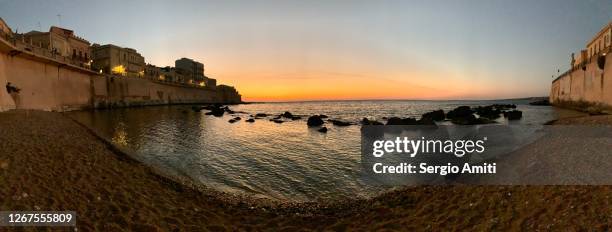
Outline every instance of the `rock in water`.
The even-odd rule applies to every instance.
[[[389,118],[386,124],[387,125],[417,125],[419,124],[417,120],[413,118],[402,118],[404,119],[397,117],[392,117],[390,118]]]
[[[241,120],[241,117],[236,117],[234,118],[229,120],[228,122],[233,123]]]
[[[469,118],[473,113],[472,109],[468,106],[460,106],[450,111],[446,114],[447,119]]]
[[[216,109],[213,109],[209,112],[206,113],[206,115],[212,115],[218,117],[222,117],[225,112],[224,110],[219,108],[214,108]]]
[[[369,120],[368,118],[363,118],[361,122],[363,126],[364,125],[384,125],[383,123],[373,120]]]
[[[430,119],[434,121],[441,121],[445,119],[445,114],[443,110],[434,110],[436,111],[429,112],[422,115],[421,120],[425,119],[426,118]]]
[[[531,102],[530,101],[529,105],[540,106],[550,106],[550,103],[548,99],[544,99],[542,100]]]
[[[319,132],[325,133],[329,130],[325,127],[323,127],[317,130]]]
[[[265,113],[258,113],[254,116],[257,117],[266,117],[269,116]]]
[[[333,122],[332,123],[333,125],[338,126],[350,126],[351,124],[351,123],[343,121],[337,120],[333,120],[334,119],[330,120],[327,121]]]
[[[452,123],[460,125],[475,125],[484,124],[495,123],[495,121],[482,117],[477,118],[473,115],[470,115],[466,117],[456,118],[452,119]]]
[[[501,109],[497,107],[494,105],[489,105],[491,106],[477,107],[476,110],[476,114],[477,114],[481,117],[482,117],[490,119],[494,119],[499,118],[501,113],[502,113]]]
[[[500,110],[516,109],[516,105],[514,104],[493,104],[492,106]]]
[[[422,118],[416,122],[420,125],[436,125],[436,124],[432,118],[426,117],[424,118]]]
[[[251,118],[246,120],[245,121],[245,122],[249,122],[250,123],[255,122],[255,119]]]
[[[282,117],[292,119],[294,116],[289,112],[287,111],[282,114],[278,116]]]
[[[516,110],[512,110],[514,111],[510,111],[504,112],[504,117],[505,117],[509,120],[518,120],[522,118],[522,111]]]
[[[307,121],[307,125],[310,127],[323,125],[325,123],[319,115],[312,115],[314,116],[310,116]]]

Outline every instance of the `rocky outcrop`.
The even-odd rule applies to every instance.
[[[193,110],[197,112],[200,110],[205,109],[210,111],[204,114],[208,115],[212,115],[217,117],[221,117],[226,112],[230,113],[230,114],[234,113],[234,112],[230,110],[228,106],[223,107],[222,105],[216,104],[212,104],[214,105],[210,105],[202,106],[203,107],[196,106],[192,107]]]
[[[514,111],[510,111],[504,112],[504,117],[508,119],[509,120],[518,120],[522,118],[522,112],[517,110],[512,110]]]
[[[502,110],[498,108],[493,105],[489,105],[491,106],[480,106],[475,109],[476,113],[477,114],[481,117],[487,118],[490,119],[495,119],[499,118],[501,113],[502,113]]]
[[[225,112],[224,110],[219,108],[214,108],[216,109],[212,109],[210,112],[204,113],[207,115],[212,115],[218,117],[222,117]]]
[[[278,118],[274,118],[272,119],[269,120],[273,122],[280,124],[285,122],[284,121]]]
[[[283,113],[278,116],[291,119],[294,117],[293,114],[287,111]]]
[[[544,99],[542,100],[531,102],[530,101],[529,105],[538,106],[549,106],[551,105],[548,99]]]
[[[349,122],[343,121],[332,119],[331,119],[327,121],[332,122],[333,125],[338,126],[348,126],[353,125]]]
[[[255,119],[254,118],[250,118],[244,121],[247,122],[251,123],[255,122]]]
[[[418,121],[416,119],[412,118],[406,118],[392,117],[388,119],[386,125],[418,125]]]
[[[473,125],[484,124],[495,123],[495,121],[482,117],[477,118],[472,114],[464,117],[457,117],[451,120],[451,121],[453,124],[462,125]]]
[[[234,123],[241,120],[241,117],[236,117],[231,119],[227,122],[231,123]]]
[[[323,121],[321,116],[319,115],[312,115],[314,116],[310,116],[307,120],[307,124],[309,127],[320,126],[324,124],[324,121]]]
[[[361,122],[362,125],[385,125],[382,123],[374,120],[370,120],[367,118],[363,118]]]
[[[422,115],[421,119],[428,118],[426,119],[430,119],[434,121],[443,121],[445,118],[445,114],[443,110],[434,110],[436,111],[429,112]]]
[[[327,127],[322,127],[316,131],[323,133],[327,133],[328,129]]]
[[[471,114],[473,117],[473,110],[468,106],[460,106],[450,111],[446,114],[446,118],[453,120],[454,119],[468,118]]]

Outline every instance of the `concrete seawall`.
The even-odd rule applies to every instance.
[[[608,108],[612,108],[612,58],[603,56],[593,58],[580,65],[579,65],[560,76],[552,82],[551,91],[549,97],[550,102],[555,105],[562,106],[578,105],[582,106],[589,105],[596,105]],[[601,54],[607,54],[605,52]]]
[[[63,111],[92,108],[113,107],[186,103],[240,103],[240,95],[193,86],[158,81],[142,78],[105,75],[56,59],[50,58],[31,50],[20,47],[0,37],[0,82],[3,86],[0,92],[0,111],[11,109],[32,109],[50,111]],[[4,87],[8,82],[22,90],[17,94],[9,94]]]

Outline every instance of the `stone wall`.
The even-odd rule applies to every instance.
[[[215,90],[163,82],[135,77],[124,77],[103,75],[78,66],[48,57],[29,50],[20,48],[15,43],[0,38],[0,84],[2,84],[0,91],[0,111],[11,109],[31,109],[51,111],[61,111],[90,108],[95,107],[148,105],[186,103],[236,103],[240,101],[239,95],[227,96],[227,93],[219,93]],[[22,90],[17,94],[8,94],[4,86],[9,82]]]
[[[94,104],[95,107],[117,107],[130,106],[153,105],[168,104],[191,103],[230,103],[230,101],[221,96],[214,90],[202,88],[185,86],[175,84],[159,82],[141,78],[131,77],[103,76],[97,76],[93,78]]]
[[[560,76],[552,82],[551,91],[549,97],[550,102],[556,105],[575,104],[599,105],[607,107],[612,107],[612,59],[603,55],[601,58],[595,57]]]

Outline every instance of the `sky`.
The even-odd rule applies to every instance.
[[[378,1],[340,0],[242,0],[195,1],[183,0],[168,1],[156,0],[107,1],[45,0],[0,0],[0,16],[15,30],[22,32],[33,30],[47,31],[52,24],[74,30],[77,35],[93,43],[117,45],[134,48],[145,57],[145,62],[160,66],[173,66],[176,59],[188,57],[205,63],[205,74],[220,83],[235,86],[246,101],[283,101],[373,99],[494,99],[547,96],[553,77],[569,68],[570,54],[579,51],[604,25],[612,20],[612,1],[608,0],[430,0],[416,1],[382,0]]]

